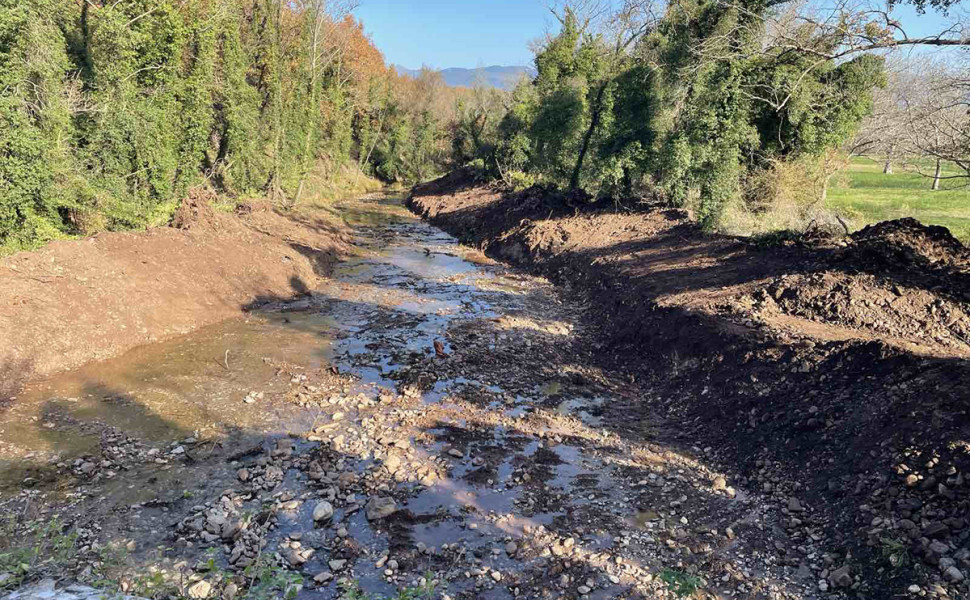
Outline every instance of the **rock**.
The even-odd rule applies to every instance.
[[[933,522],[923,529],[922,534],[924,537],[932,539],[938,539],[946,537],[949,533],[949,527],[945,524],[941,522]]]
[[[584,595],[589,594],[592,590],[588,587],[584,585],[582,585],[577,588],[577,592],[582,595]]]
[[[797,499],[793,497],[791,497],[788,502],[788,510],[791,512],[803,512],[805,509],[802,507]]]
[[[517,543],[513,542],[508,542],[505,546],[505,552],[510,556],[514,556],[518,549]]]
[[[848,566],[844,566],[831,572],[828,578],[830,584],[836,587],[850,587],[854,583],[850,573],[850,569]]]
[[[339,571],[345,568],[348,561],[343,559],[333,559],[335,560],[330,560],[328,564],[331,570],[335,571]]]
[[[489,572],[491,577],[494,581],[499,582],[501,581],[503,577],[501,572],[493,570],[493,571]]]
[[[398,510],[396,502],[393,498],[383,497],[372,497],[366,505],[365,511],[366,517],[369,521],[373,521],[383,519],[393,514]]]
[[[229,583],[224,589],[222,595],[225,600],[234,600],[238,593],[238,586],[234,583]]]
[[[242,468],[237,471],[237,476],[239,480],[245,482],[249,480],[250,474],[249,470],[245,468]]]
[[[91,475],[95,471],[96,467],[95,463],[89,462],[85,462],[80,465],[79,469],[82,473],[86,475]]]
[[[459,459],[464,458],[464,453],[457,449],[453,448],[448,451],[449,455],[455,458]]]
[[[723,491],[727,489],[727,483],[726,479],[722,476],[717,476],[714,480],[712,486],[713,490],[718,491]]]
[[[929,550],[934,553],[938,555],[944,555],[950,552],[950,548],[947,544],[942,542],[938,540],[933,540],[929,545]]]
[[[322,584],[327,582],[333,579],[333,574],[329,571],[324,571],[315,575],[313,579],[315,583]]]
[[[384,460],[384,465],[388,470],[389,472],[393,473],[399,469],[402,462],[400,457],[394,454],[389,454]]]
[[[212,586],[204,579],[193,584],[187,589],[188,597],[197,600],[202,600],[208,598],[212,590]]]
[[[328,521],[334,516],[334,508],[328,501],[321,501],[314,506],[313,517],[314,522]]]
[[[917,475],[913,474],[906,475],[905,482],[906,486],[911,487],[915,487],[919,483],[919,479]]]
[[[295,567],[299,567],[307,562],[307,558],[299,551],[293,548],[287,548],[283,554],[284,557],[291,566]]]
[[[949,566],[944,573],[945,577],[950,581],[956,583],[962,582],[965,577],[963,573],[955,566]]]
[[[58,588],[53,579],[45,579],[35,584],[21,588],[4,597],[4,600],[103,600],[106,596],[105,591],[76,584],[68,585]],[[116,593],[110,595],[113,600],[142,600],[136,597]],[[7,579],[2,581],[6,583]]]

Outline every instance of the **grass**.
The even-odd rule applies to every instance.
[[[883,174],[883,165],[881,161],[858,157],[854,159],[847,171],[837,177],[828,193],[828,207],[836,210],[848,217],[856,228],[881,221],[906,217],[913,217],[925,224],[945,226],[958,238],[965,243],[970,243],[970,187],[965,179],[942,179],[940,191],[931,191],[932,179],[924,174],[933,172],[931,165],[921,165],[922,174],[916,172],[915,168],[898,164],[894,165],[895,173],[890,175]],[[943,175],[955,175],[956,171],[948,170]]]

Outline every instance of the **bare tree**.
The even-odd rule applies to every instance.
[[[932,175],[924,171],[921,162],[916,162],[916,170],[933,179],[932,189],[939,189],[943,179],[970,179],[970,72],[965,68],[960,68],[946,63],[938,62],[922,68],[921,77],[924,84],[914,89],[904,99],[907,124],[903,137],[919,158],[930,160],[933,164]],[[944,165],[956,166],[957,172],[951,175],[944,174]]]

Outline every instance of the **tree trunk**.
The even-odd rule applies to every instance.
[[[936,162],[935,173],[933,182],[932,186],[932,190],[937,191],[940,189],[941,180],[942,172],[942,161],[938,158]]]
[[[579,188],[581,174],[586,155],[590,146],[592,138],[599,123],[602,110],[602,102],[608,85],[605,81],[598,90],[597,95],[593,108],[593,112],[590,125],[584,135],[582,144],[576,164],[570,180],[570,189],[574,190]]]

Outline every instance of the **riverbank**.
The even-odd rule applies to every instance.
[[[162,227],[136,233],[105,233],[84,240],[55,242],[37,251],[17,253],[0,260],[0,404],[11,398],[25,381],[76,368],[86,363],[116,356],[137,346],[159,342],[244,313],[250,307],[261,302],[303,294],[329,274],[336,259],[350,248],[347,227],[337,218],[323,211],[282,213],[260,204],[244,205],[233,213],[213,211],[202,196],[187,201],[172,227]]]
[[[477,184],[469,172],[459,172],[415,189],[407,204],[431,222],[494,257],[550,277],[585,300],[600,331],[595,361],[607,368],[627,371],[630,378],[652,382],[653,392],[628,402],[610,404],[606,418],[634,439],[655,439],[655,414],[664,415],[676,434],[669,442],[698,450],[720,467],[737,473],[744,485],[765,491],[790,518],[786,532],[793,546],[783,559],[797,565],[804,559],[797,545],[820,535],[827,540],[825,581],[836,568],[847,567],[851,578],[821,586],[866,589],[873,598],[905,593],[909,585],[958,585],[970,565],[963,474],[970,466],[967,449],[959,442],[970,436],[970,319],[970,253],[944,230],[905,220],[880,224],[842,240],[755,242],[701,233],[680,211],[660,207],[636,211],[586,205],[536,189],[515,193]]]

